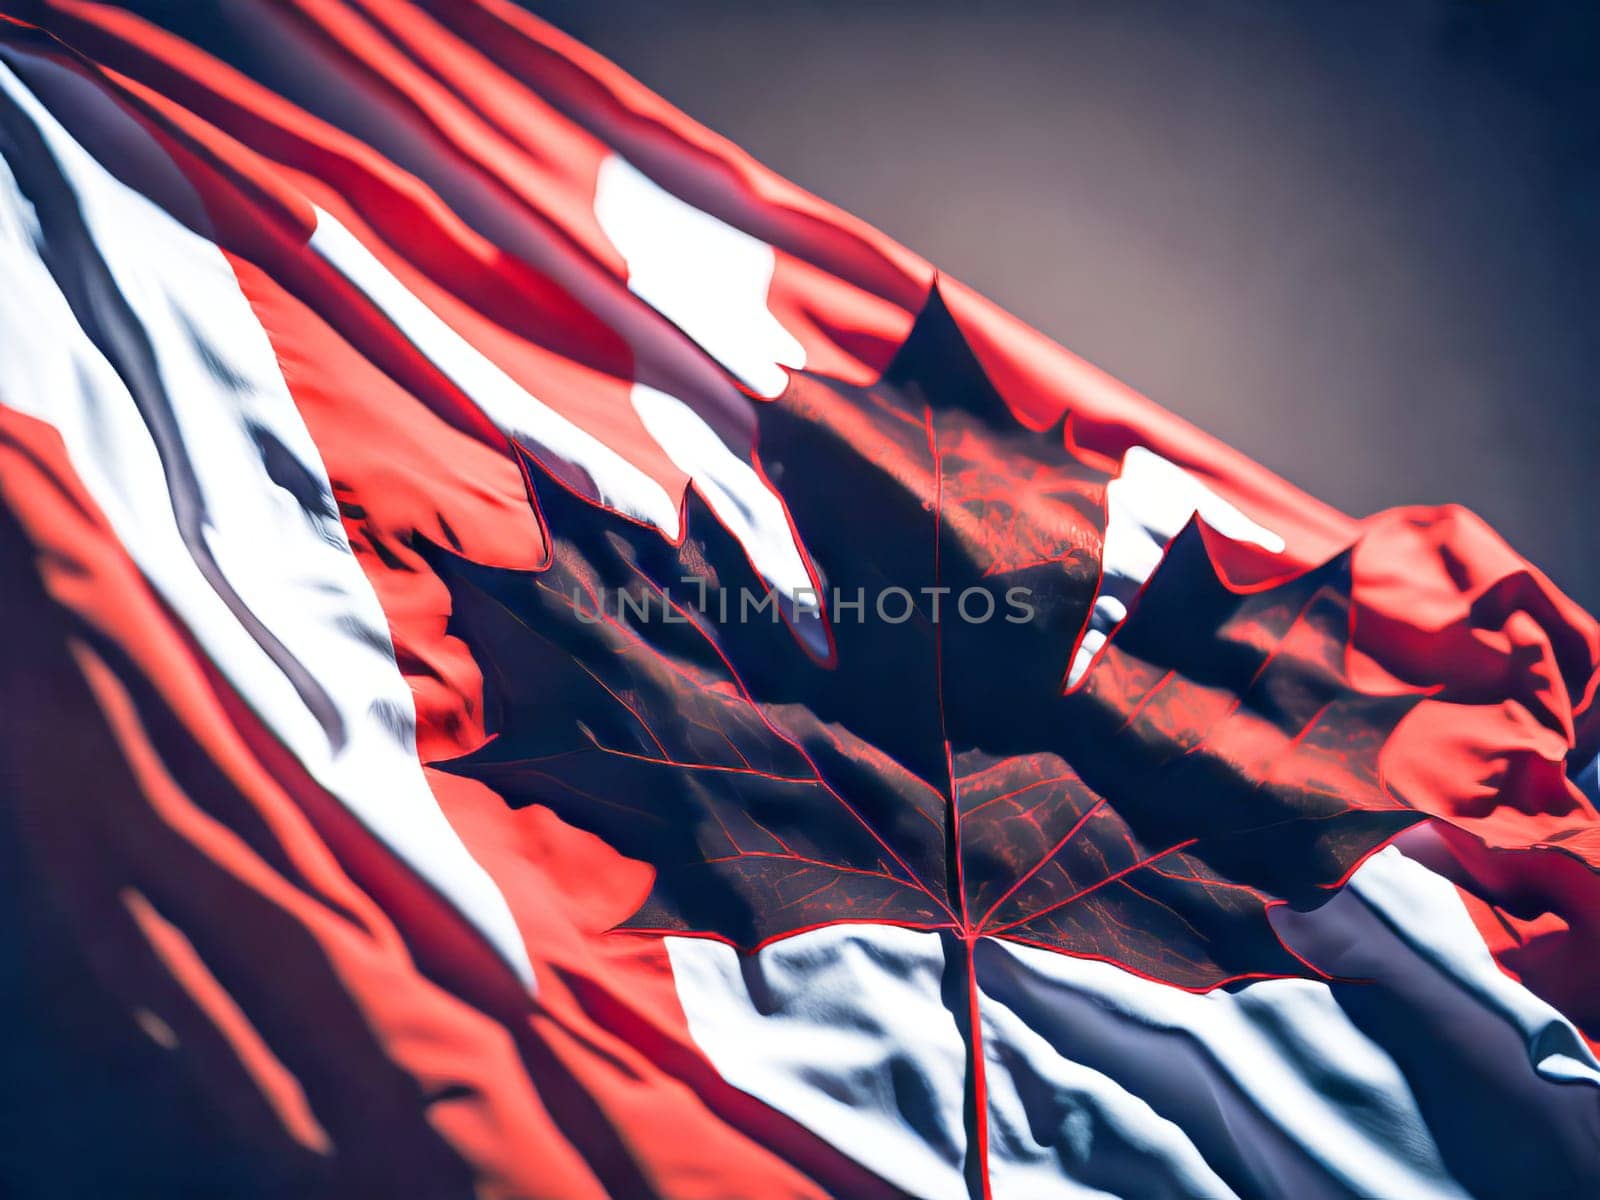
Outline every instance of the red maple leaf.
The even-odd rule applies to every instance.
[[[542,573],[507,572],[433,554],[455,597],[452,626],[484,664],[496,736],[448,769],[484,780],[514,805],[539,804],[655,869],[654,887],[626,928],[719,937],[745,949],[822,924],[866,920],[947,932],[964,942],[990,935],[1105,959],[1173,985],[1199,989],[1246,977],[1315,973],[1281,944],[1266,916],[1273,903],[1316,904],[1369,852],[1420,816],[1379,783],[1377,754],[1414,698],[1361,695],[1344,676],[1349,581],[1343,559],[1269,590],[1238,594],[1217,577],[1197,527],[1179,537],[1121,629],[1078,688],[1063,684],[1098,581],[1105,477],[1071,458],[1058,430],[1031,432],[1012,421],[936,300],[882,382],[866,389],[799,374],[784,397],[760,409],[760,452],[832,597],[865,597],[865,609],[830,612],[831,653],[823,663],[788,628],[740,599],[765,593],[741,549],[692,492],[680,548],[545,481],[540,491],[554,554]],[[685,578],[709,581],[704,598]]]
[[[825,924],[874,921],[939,932],[966,985],[954,1018],[967,1040],[968,1188],[986,1196],[987,1124],[974,943],[990,936],[1106,960],[1173,986],[1201,990],[1244,978],[1321,974],[1283,945],[1267,916],[1274,904],[1317,905],[1370,852],[1423,815],[1388,792],[1378,777],[1379,752],[1416,698],[1363,695],[1345,675],[1351,588],[1346,557],[1267,590],[1235,592],[1216,573],[1198,525],[1183,531],[1086,677],[1070,691],[1064,683],[1099,583],[1106,477],[1069,454],[1062,428],[1030,432],[1013,420],[935,296],[884,379],[868,389],[801,374],[778,401],[760,407],[759,450],[820,576],[827,639],[801,614],[790,628],[744,600],[766,593],[743,550],[691,490],[681,546],[575,496],[533,464],[553,552],[547,569],[529,574],[483,567],[435,549],[429,555],[454,596],[451,626],[483,664],[493,737],[476,753],[441,766],[485,781],[513,805],[541,805],[656,871],[650,893],[623,929],[719,938],[744,949]]]

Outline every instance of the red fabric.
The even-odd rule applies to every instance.
[[[210,1133],[289,1190],[351,1194],[874,1196],[891,1190],[806,1131],[726,1083],[692,1041],[660,938],[607,932],[638,909],[652,872],[537,805],[515,809],[482,784],[430,770],[429,781],[452,824],[507,898],[540,980],[534,1002],[440,900],[410,878],[307,776],[212,669],[142,578],[75,476],[54,431],[0,406],[0,495],[16,524],[2,574],[8,625],[40,634],[5,646],[6,684],[26,677],[45,697],[27,724],[4,727],[30,867],[73,936],[104,1001],[96,1013],[173,1049],[169,1070],[220,1115]],[[811,370],[865,384],[891,363],[936,280],[931,266],[871,228],[785,182],[588,51],[503,0],[289,5],[249,17],[261,37],[304,56],[286,69],[338,78],[339,98],[394,141],[389,154],[125,10],[74,0],[6,4],[102,64],[96,69],[36,32],[10,24],[3,36],[56,57],[117,98],[172,158],[198,205],[133,161],[111,166],[223,246],[324,460],[353,547],[386,612],[398,662],[416,698],[420,755],[429,762],[474,750],[486,737],[482,667],[447,629],[451,597],[420,551],[421,539],[491,568],[536,570],[549,546],[518,455],[482,412],[308,248],[317,206],[333,214],[414,293],[510,376],[679,496],[688,482],[646,432],[628,401],[636,377],[668,382],[693,403],[738,393],[721,370],[626,289],[625,266],[593,218],[594,173],[614,149],[676,194],[776,248],[769,309],[804,345]],[[1383,752],[1384,783],[1439,816],[1435,832],[1406,844],[1458,883],[1497,962],[1599,1037],[1600,817],[1566,774],[1600,745],[1600,627],[1473,517],[1456,509],[1396,511],[1359,522],[1322,505],[1041,337],[954,280],[938,281],[955,322],[1020,426],[1039,430],[1065,419],[1064,445],[1084,464],[1112,473],[1130,446],[1146,446],[1192,472],[1289,544],[1280,557],[1209,539],[1225,578],[1252,587],[1351,550],[1350,673],[1365,691],[1427,691]],[[64,788],[86,799],[70,817],[50,801]]]
[[[306,809],[327,813],[339,807],[302,776],[286,778],[262,763],[245,715],[150,590],[74,476],[54,429],[0,409],[0,491],[36,555],[39,582],[29,585],[30,565],[8,555],[7,616],[32,634],[8,641],[7,659],[45,706],[33,730],[6,722],[6,751],[41,878],[85,945],[94,947],[100,985],[128,1019],[148,1009],[164,1022],[208,1023],[218,1036],[179,1041],[176,1070],[223,1111],[236,1111],[251,1094],[265,1101],[252,1159],[262,1172],[309,1175],[322,1188],[458,1191],[467,1177],[461,1154],[468,1150],[489,1194],[601,1195],[588,1168],[563,1140],[524,1073],[503,1024],[424,977],[385,910],[351,880]],[[274,1163],[271,1148],[282,1136],[311,1152]],[[434,901],[433,921],[460,942],[459,922]],[[303,1100],[271,1066],[275,1057],[299,1079]],[[188,998],[182,1004],[148,1006],[152,995]],[[40,584],[58,611],[41,606]],[[87,803],[62,807],[61,794]],[[362,857],[389,857],[370,845]],[[250,1022],[266,1045],[243,1032]],[[523,1153],[542,1163],[533,1175]]]

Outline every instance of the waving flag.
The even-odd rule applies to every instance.
[[[1582,1196],[1600,1193],[1600,820],[1595,811],[1600,626],[1463,509],[1404,509],[1357,521],[1320,504],[1039,336],[877,231],[785,182],[588,51],[504,0],[250,0],[197,6],[0,1],[0,768],[7,977],[0,1181],[15,1196],[975,1197]]]

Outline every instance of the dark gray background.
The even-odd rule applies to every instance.
[[[1589,517],[1600,413],[1600,6],[1590,0],[1376,0],[1369,3],[1107,0],[1097,3],[787,0],[533,0],[529,7],[606,54],[684,109],[796,181],[876,224],[1089,359],[1327,500],[1358,515],[1396,504],[1462,501],[1592,609],[1600,609],[1600,544]]]

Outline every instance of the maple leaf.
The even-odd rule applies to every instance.
[[[1386,791],[1377,774],[1379,750],[1415,698],[1362,695],[1345,678],[1349,577],[1345,558],[1267,590],[1236,593],[1217,576],[1197,525],[1184,530],[1083,683],[1064,684],[1099,578],[1106,476],[1069,455],[1061,429],[1023,429],[1006,409],[935,296],[883,381],[865,388],[798,373],[781,399],[759,407],[759,452],[821,577],[830,647],[823,662],[809,639],[741,600],[766,591],[740,547],[692,491],[680,547],[535,475],[553,554],[540,573],[501,571],[429,551],[453,595],[452,627],[484,666],[493,738],[475,753],[440,766],[485,781],[513,805],[540,804],[656,870],[652,891],[625,928],[719,937],[745,949],[828,922],[870,921],[1024,942],[1111,961],[1175,986],[1199,989],[1246,977],[1317,974],[1281,944],[1266,915],[1273,903],[1316,904],[1368,853],[1422,815]],[[862,596],[864,612],[832,603]],[[685,578],[706,581],[705,602]]]

